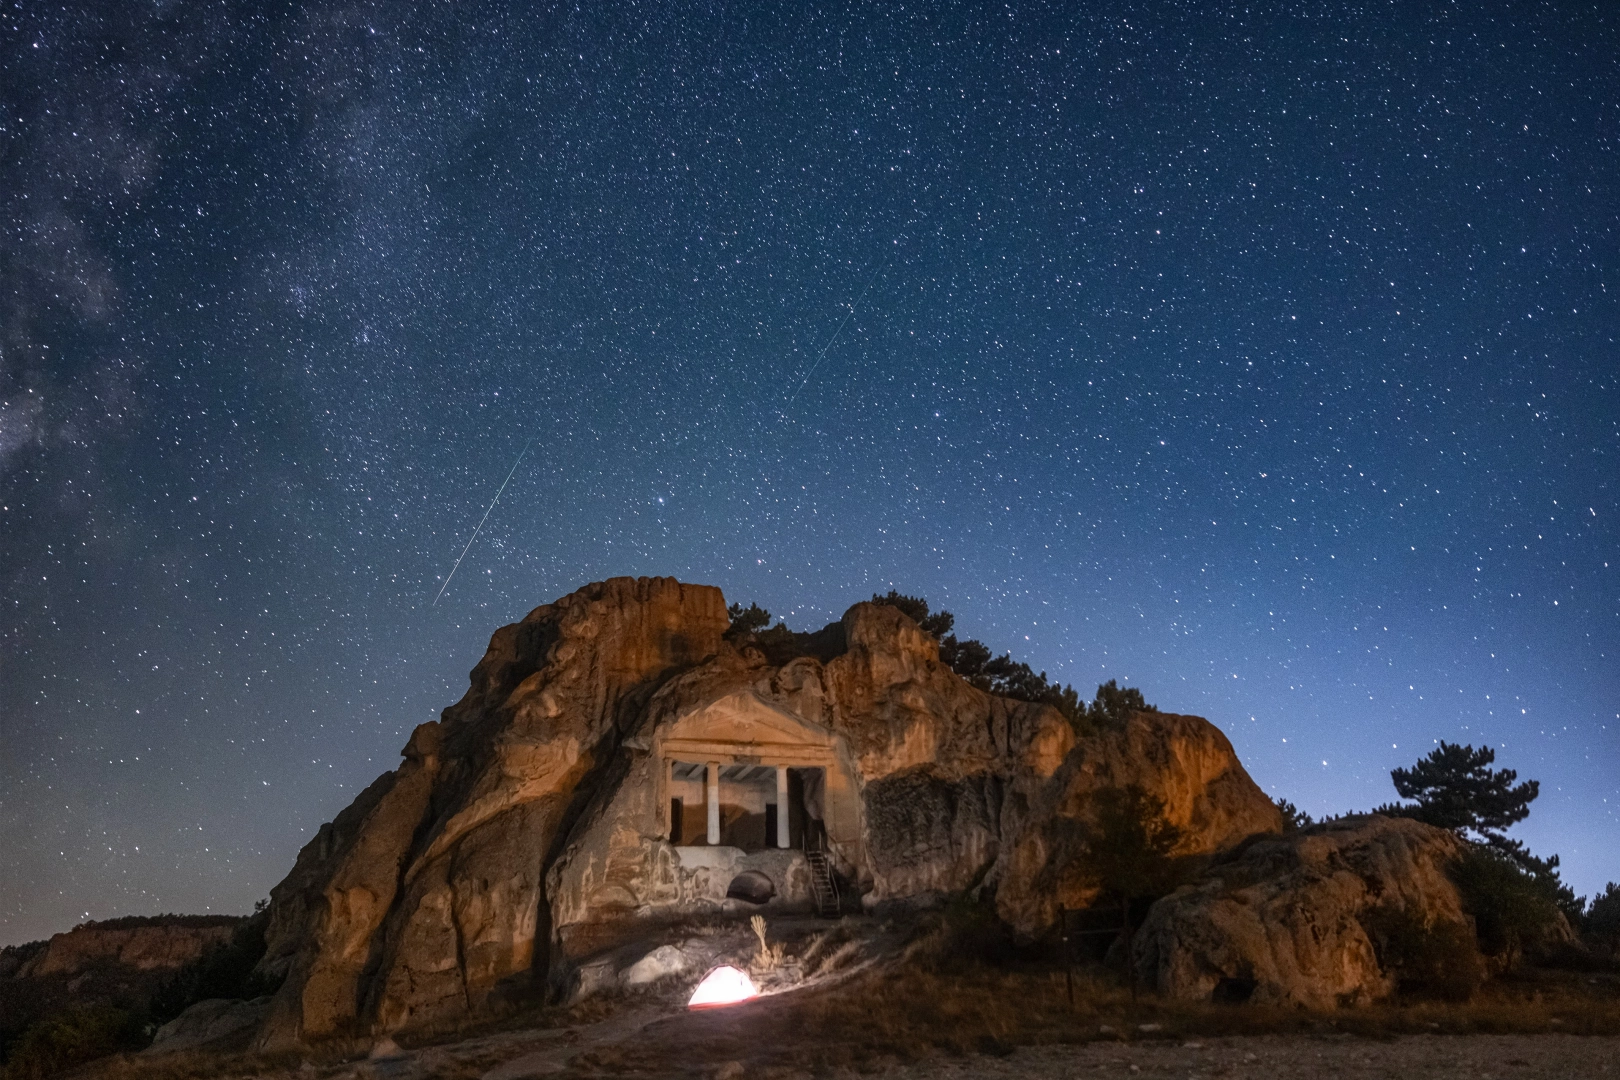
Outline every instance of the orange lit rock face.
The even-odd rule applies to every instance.
[[[770,878],[774,908],[809,905],[811,878],[803,852],[778,848],[759,815],[788,795],[791,849],[820,829],[847,895],[868,905],[993,886],[1005,918],[1032,933],[1050,922],[1054,908],[1040,886],[1072,853],[1053,840],[1052,819],[1083,814],[1086,793],[1104,782],[1139,783],[1162,796],[1196,850],[1211,850],[1279,825],[1275,809],[1243,772],[1224,737],[1197,717],[1138,717],[1124,731],[1081,741],[1055,709],[985,695],[940,664],[935,641],[894,608],[862,602],[820,635],[817,653],[772,664],[758,648],[726,641],[725,601],[718,589],[662,579],[618,579],[586,587],[495,633],[462,701],[412,735],[401,767],[379,779],[303,849],[289,877],[274,889],[265,968],[287,974],[260,1044],[406,1028],[477,1008],[500,986],[538,979],[564,989],[580,961],[644,936],[676,914],[725,911],[727,885],[744,870]],[[707,844],[699,816],[696,843],[674,819],[673,799],[705,801],[710,768],[741,786],[717,801],[727,822],[753,815],[765,849]]]
[[[1093,902],[1097,889],[1084,875],[1064,872],[1083,863],[1083,844],[1094,795],[1103,789],[1137,786],[1163,803],[1167,821],[1181,830],[1182,840],[1174,855],[1205,855],[1232,847],[1249,835],[1281,832],[1281,813],[1245,772],[1226,736],[1201,717],[1162,713],[1136,713],[1121,730],[1098,732],[1077,745],[1050,782],[1037,790],[1022,826],[1008,832],[1010,850],[997,894],[998,913],[1016,928],[1030,933],[1053,923],[1059,906],[1077,910]]]
[[[1328,822],[1303,832],[1261,839],[1228,860],[1217,860],[1198,883],[1155,903],[1134,944],[1135,964],[1142,983],[1173,997],[1208,1001],[1224,979],[1243,984],[1245,996],[1257,1003],[1325,1009],[1374,1001],[1394,989],[1378,958],[1366,925],[1375,908],[1392,907],[1414,915],[1421,924],[1467,924],[1456,889],[1445,873],[1445,865],[1459,854],[1462,844],[1452,833],[1411,820],[1364,816]]]

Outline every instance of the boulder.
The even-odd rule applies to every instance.
[[[622,976],[623,985],[632,987],[648,985],[663,979],[685,974],[692,969],[692,962],[682,950],[672,945],[664,945],[655,949],[626,969]]]
[[[1399,911],[1425,926],[1448,924],[1472,927],[1445,868],[1462,850],[1454,834],[1411,820],[1373,816],[1347,817],[1294,833],[1256,839],[1209,868],[1201,879],[1156,902],[1134,938],[1133,960],[1140,983],[1170,997],[1195,1000],[1239,999],[1317,1009],[1369,1003],[1393,992],[1392,974],[1382,966],[1369,929],[1380,912]]]
[[[249,1001],[222,999],[209,999],[195,1003],[174,1019],[158,1028],[146,1053],[157,1054],[202,1048],[227,1049],[234,1043],[244,1043],[251,1032],[264,1020],[270,1005],[270,998],[264,997]]]

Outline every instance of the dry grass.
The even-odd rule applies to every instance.
[[[1274,1034],[1341,1034],[1383,1039],[1409,1034],[1620,1034],[1620,979],[1589,983],[1583,978],[1542,972],[1533,978],[1491,984],[1469,1003],[1412,1003],[1321,1013],[1292,1009],[1171,1002],[1145,996],[1136,999],[1108,973],[1093,972],[1076,977],[1072,1006],[1062,972],[1007,971],[974,964],[950,970],[913,964],[859,976],[841,986],[776,996],[740,1009],[678,1017],[655,1026],[609,1057],[576,1062],[585,1071],[604,1073],[668,1071],[670,1063],[744,1062],[750,1071],[806,1069],[817,1073],[977,1053],[1004,1054],[1021,1045]]]
[[[977,927],[942,921],[914,936],[894,927],[846,924],[787,936],[787,961],[808,980],[802,989],[768,996],[738,1008],[689,1013],[680,1007],[686,990],[675,985],[615,998],[594,998],[568,1009],[513,1002],[501,1013],[400,1038],[431,1075],[470,1080],[493,1066],[535,1051],[559,1054],[573,1076],[713,1076],[723,1067],[762,1077],[866,1071],[935,1058],[1010,1053],[1017,1046],[1209,1038],[1250,1035],[1351,1035],[1383,1040],[1422,1034],[1521,1034],[1620,1035],[1620,975],[1534,969],[1485,984],[1468,1002],[1408,1002],[1324,1013],[1258,1006],[1176,1002],[1131,993],[1115,974],[1098,967],[1075,973],[1071,981],[1038,958],[1012,956]],[[92,1075],[113,1080],[196,1080],[218,1076],[311,1080],[368,1074],[356,1061],[370,1046],[353,1041],[329,1044],[304,1057],[225,1057],[203,1054],[113,1058],[94,1065]]]

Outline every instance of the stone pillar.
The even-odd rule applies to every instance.
[[[776,791],[777,797],[776,844],[778,848],[785,849],[790,846],[788,795],[788,770],[786,766],[777,766],[776,771]]]
[[[707,844],[717,846],[720,842],[720,818],[719,783],[720,763],[710,761],[706,766]]]

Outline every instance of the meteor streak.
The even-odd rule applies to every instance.
[[[789,408],[825,357],[830,348],[854,314],[857,308],[863,301],[878,277],[887,266],[893,253],[880,264],[878,269],[871,277],[855,302],[849,305],[849,310],[822,348],[808,371],[783,408]]]
[[[533,436],[517,457],[469,540],[444,581],[431,606],[436,606],[461,563],[473,544],[523,458],[532,446],[538,436]]]

